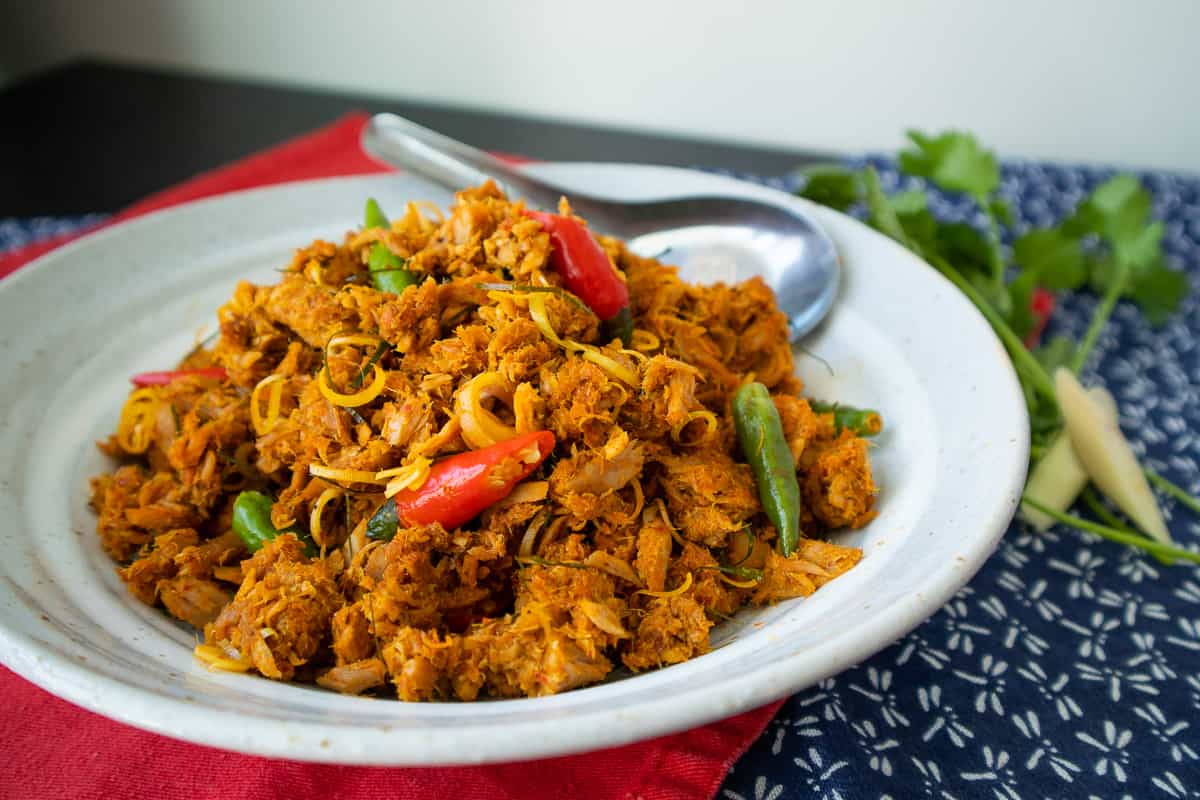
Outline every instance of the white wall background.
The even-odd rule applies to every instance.
[[[1004,155],[1200,170],[1200,3],[1195,0],[819,0],[788,2],[612,0],[585,2],[531,0],[507,2],[289,2],[285,0],[17,0],[0,12],[0,79],[83,53],[235,76],[440,102],[713,138],[828,150],[893,149],[906,127],[959,127],[974,131]]]

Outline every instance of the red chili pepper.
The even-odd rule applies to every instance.
[[[191,376],[209,378],[217,380],[224,380],[227,376],[227,370],[222,367],[203,368],[140,373],[129,378],[135,386],[141,387],[166,385],[178,379]]]
[[[373,539],[392,539],[399,525],[417,525],[439,523],[446,529],[452,529],[466,523],[487,508],[506,497],[516,485],[534,471],[553,450],[556,438],[550,431],[538,431],[518,436],[479,450],[461,453],[436,462],[421,488],[399,492],[381,507],[368,523],[367,536]]]
[[[538,221],[550,236],[552,247],[551,263],[563,279],[568,290],[580,297],[604,322],[608,322],[624,312],[628,316],[629,298],[627,286],[620,278],[609,257],[584,224],[573,218],[526,209],[525,214]]]
[[[1027,347],[1034,347],[1038,342],[1056,305],[1056,299],[1054,293],[1042,288],[1035,288],[1032,294],[1030,304],[1030,310],[1034,320],[1034,324],[1024,341]]]

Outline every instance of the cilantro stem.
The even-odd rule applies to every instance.
[[[940,257],[933,257],[930,262],[974,303],[993,328],[1006,347],[1016,368],[1034,388],[1048,399],[1056,401],[1056,395],[1053,383],[1049,375],[999,313],[991,305],[983,295],[950,264]]]
[[[1163,544],[1144,537],[1107,526],[1098,524],[1074,515],[1063,513],[1042,504],[1025,495],[1021,501],[1028,506],[1044,513],[1060,523],[1084,531],[1089,532],[1106,539],[1138,548],[1151,554],[1165,558],[1176,558],[1200,564],[1200,554],[1178,547]]]
[[[867,204],[871,223],[880,231],[920,257],[925,257],[921,247],[909,238],[883,189],[878,173],[873,166],[867,166],[862,174]]]
[[[1099,496],[1091,486],[1086,486],[1080,497],[1086,506],[1104,523],[1114,529],[1127,533],[1138,534],[1120,519],[1102,503]]]
[[[872,223],[882,232],[919,256],[925,258],[973,302],[991,325],[1006,347],[1018,373],[1047,398],[1056,402],[1055,390],[1049,375],[991,303],[948,262],[935,254],[925,254],[920,246],[908,236],[883,191],[878,174],[873,167],[868,166],[863,173],[865,190]],[[992,258],[1000,259],[997,239]],[[989,213],[990,225],[995,225],[995,218]]]
[[[1142,535],[1129,526],[1103,505],[1097,492],[1089,484],[1080,495],[1084,503],[1100,520],[1116,530],[1135,535]],[[1155,558],[1165,564],[1169,565],[1174,562],[1169,558],[1162,555],[1155,554]]]
[[[999,223],[995,216],[989,209],[985,201],[977,199],[977,203],[983,211],[987,222],[988,257],[992,270],[992,276],[997,289],[1003,290],[1005,286],[1004,278],[1005,272],[1005,267],[1001,245]]]
[[[1185,490],[1149,468],[1145,468],[1144,472],[1150,482],[1194,512],[1200,514],[1200,501]]]
[[[1116,273],[1095,311],[1087,329],[1069,364],[1070,369],[1077,374],[1081,371],[1100,333],[1107,323],[1116,304],[1126,286],[1130,272],[1130,264],[1119,260],[1116,265]]]

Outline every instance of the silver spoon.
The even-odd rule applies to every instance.
[[[625,202],[582,193],[544,181],[512,167],[486,153],[392,114],[378,114],[369,121],[362,136],[364,149],[374,157],[455,190],[494,179],[510,194],[543,209],[556,210],[560,196],[567,196],[575,213],[586,219],[593,230],[624,239],[633,251],[646,257],[669,253],[669,262],[680,266],[688,279],[735,281],[761,274],[777,295],[777,302],[789,320],[790,338],[794,342],[813,329],[828,312],[836,295],[841,276],[835,246],[813,218],[783,202],[777,203],[732,196],[688,196],[636,202]]]

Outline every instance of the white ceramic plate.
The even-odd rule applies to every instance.
[[[814,396],[882,409],[887,427],[872,455],[881,492],[878,518],[865,529],[839,538],[866,551],[860,566],[807,599],[744,613],[714,631],[715,651],[684,664],[552,697],[488,702],[412,704],[349,696],[247,676],[208,672],[190,656],[195,633],[132,598],[99,548],[86,498],[88,477],[109,467],[91,443],[112,431],[133,373],[169,367],[193,345],[198,329],[215,329],[214,312],[241,278],[268,284],[293,251],[317,236],[335,240],[358,223],[364,197],[375,196],[388,209],[414,198],[448,203],[450,194],[411,177],[388,176],[307,182],[234,194],[177,208],[106,230],[55,252],[0,283],[0,553],[0,655],[7,666],[61,697],[115,719],[174,737],[240,751],[315,761],[386,764],[468,763],[527,759],[615,745],[707,723],[790,694],[877,652],[928,617],[972,576],[993,549],[1015,509],[1027,463],[1028,421],[1017,382],[1000,342],[964,298],[926,264],[856,221],[762,187],[686,170],[619,165],[545,164],[535,170],[581,190],[631,197],[689,192],[781,197],[814,213],[837,243],[846,268],[843,292],[829,320],[804,346],[832,367],[801,353],[796,364]]]

